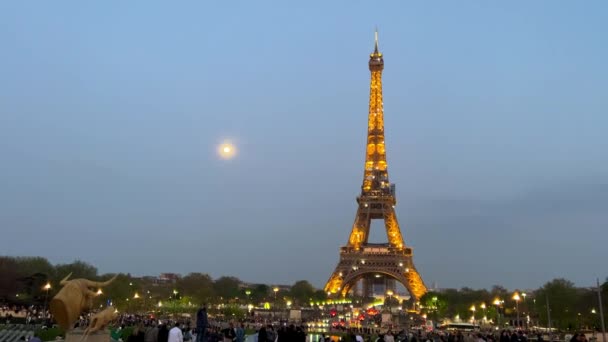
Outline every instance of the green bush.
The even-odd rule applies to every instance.
[[[126,341],[129,337],[133,331],[133,327],[129,326],[130,327],[125,327],[122,330],[118,331],[118,327],[114,328],[112,328],[110,332],[112,339],[117,340],[120,338],[124,341]]]
[[[65,339],[65,333],[62,329],[55,327],[50,327],[52,328],[44,329],[40,329],[36,331],[36,333],[42,341],[54,341],[59,336],[60,336]]]

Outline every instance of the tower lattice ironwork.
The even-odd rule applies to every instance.
[[[379,275],[398,281],[403,284],[416,301],[428,291],[413,263],[413,251],[404,242],[394,209],[396,204],[395,185],[389,182],[386,158],[382,88],[382,74],[384,67],[383,55],[378,50],[378,35],[376,31],[374,52],[370,55],[369,66],[371,75],[366,156],[361,195],[357,197],[358,208],[353,226],[346,246],[341,247],[339,263],[327,282],[324,290],[330,294],[345,296],[359,280]],[[371,220],[383,219],[389,243],[379,244],[372,244],[368,242]]]

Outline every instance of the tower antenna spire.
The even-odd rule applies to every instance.
[[[378,54],[377,53],[379,52],[378,43],[378,29],[376,25],[375,32],[375,44],[374,53]]]

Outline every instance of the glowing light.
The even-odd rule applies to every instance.
[[[218,154],[221,158],[226,160],[229,159],[233,158],[236,154],[236,149],[235,145],[228,141],[224,141],[226,142],[221,143],[218,148]]]

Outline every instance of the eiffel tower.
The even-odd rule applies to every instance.
[[[426,293],[427,289],[413,263],[413,252],[411,247],[405,245],[394,209],[396,204],[395,185],[389,182],[386,159],[382,89],[382,73],[384,66],[383,55],[378,50],[378,34],[376,30],[374,52],[370,55],[369,66],[371,74],[367,142],[364,176],[361,195],[357,197],[358,208],[352,230],[346,246],[341,247],[339,263],[326,284],[325,290],[328,294],[346,296],[359,280],[364,279],[365,291],[369,293],[371,284],[374,278],[384,277],[394,284],[394,280],[402,283],[416,302]],[[371,220],[383,220],[389,243],[373,244],[368,242]]]

